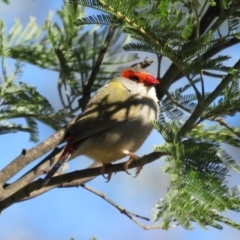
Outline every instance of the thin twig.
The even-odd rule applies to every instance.
[[[203,5],[202,6],[201,10],[200,10],[199,14],[200,20],[201,18],[206,6],[207,6],[208,2],[209,1],[205,1]]]
[[[222,74],[219,74],[213,73],[206,71],[201,72],[204,74],[202,75],[204,75],[216,78],[221,78],[221,79],[226,76]]]
[[[193,111],[181,104],[167,91],[165,91],[165,93],[170,100],[177,106],[185,111],[189,113],[192,113]]]
[[[201,69],[200,76],[201,88],[202,94],[202,98],[205,99],[205,89],[203,77],[203,72]],[[200,65],[201,63],[201,58],[199,55],[200,61]]]
[[[201,14],[201,10],[198,14],[198,2],[194,2],[192,3],[194,11],[195,11],[197,25],[196,23],[196,39],[199,39],[200,37],[200,24]],[[202,95],[202,99],[205,99],[205,91],[204,82],[202,74],[202,69],[200,72],[201,91]],[[198,52],[197,57],[200,67],[202,64],[201,56]],[[198,100],[200,100],[199,97]],[[205,3],[206,5],[206,2]]]
[[[155,60],[150,60],[147,56],[143,61],[136,63],[130,66],[132,67],[136,66],[140,66],[142,68],[146,68],[150,66],[154,61]]]
[[[103,199],[122,213],[139,226],[146,230],[155,229],[163,229],[163,225],[161,224],[149,226],[145,225],[140,222],[135,219],[138,218],[148,221],[150,221],[150,219],[139,215],[131,212],[120,206],[107,197],[106,194],[104,194],[90,187],[85,185],[85,184],[80,185],[80,186],[89,191],[102,198]],[[179,224],[174,224],[176,225],[173,225],[169,228],[173,228],[177,226]]]
[[[85,185],[86,184],[81,184],[83,185],[79,185],[83,188],[100,197],[110,204],[111,205],[120,211],[120,213],[124,214],[125,215],[131,219],[132,216],[134,216],[138,218],[140,218],[147,221],[150,221],[150,219],[139,215],[134,213],[130,212],[124,208],[123,208],[107,197],[107,195],[102,193],[103,192],[100,192],[90,187]]]
[[[195,31],[195,38],[198,39],[199,39],[200,35],[200,14],[198,12],[198,2],[193,1],[192,3],[191,1],[192,8],[195,13],[196,18]]]
[[[164,229],[164,228],[163,224],[159,224],[150,226],[147,226],[138,221],[134,218],[132,216],[131,220],[139,226],[143,228],[144,230],[159,229]],[[171,226],[167,229],[169,229],[174,228],[180,224],[175,224]]]
[[[240,132],[235,130],[234,127],[232,127],[226,123],[225,119],[221,118],[217,118],[212,121],[215,121],[219,123],[219,124],[225,127],[233,133],[239,138],[240,138]]]
[[[62,80],[61,73],[59,73],[58,86],[57,85],[58,89],[58,90],[60,101],[64,109],[66,109],[67,106],[66,105],[64,101],[61,89],[62,85]]]
[[[185,76],[193,88],[196,94],[198,101],[201,101],[203,98],[196,86],[192,79],[187,75]]]
[[[65,92],[65,93],[68,103],[67,109],[68,107],[71,111],[72,109],[72,101],[71,101],[67,87],[66,81],[65,80],[63,84]]]
[[[83,85],[83,93],[82,97],[80,101],[81,105],[81,108],[84,109],[90,97],[91,91],[93,85],[97,75],[100,70],[100,67],[102,63],[104,57],[113,38],[115,31],[117,27],[113,25],[111,25],[102,48],[97,59],[87,83],[84,87]]]
[[[160,80],[161,73],[161,69],[162,57],[164,57],[159,55],[157,56],[158,60],[157,74],[157,79]]]

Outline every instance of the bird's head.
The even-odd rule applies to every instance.
[[[128,68],[123,70],[122,73],[122,77],[132,80],[137,82],[142,83],[146,86],[153,86],[159,84],[159,81],[148,72],[145,69],[133,67],[132,68]]]

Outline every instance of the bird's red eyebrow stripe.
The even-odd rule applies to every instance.
[[[127,69],[123,71],[122,74],[123,77],[131,79],[134,77],[138,77],[139,82],[143,83],[147,86],[151,86],[159,84],[159,81],[151,75],[147,73],[143,72],[135,72],[129,69]]]
[[[122,73],[122,76],[126,78],[132,78],[130,77],[134,76],[134,72],[132,70],[126,69],[128,70],[124,70]]]

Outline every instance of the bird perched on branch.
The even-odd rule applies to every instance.
[[[122,158],[127,155],[131,156],[128,163],[137,158],[134,153],[143,143],[153,129],[153,121],[157,119],[159,114],[159,108],[154,86],[160,82],[155,78],[146,70],[138,66],[134,66],[123,70],[119,75],[115,77],[107,84],[99,89],[88,103],[85,110],[69,128],[69,135],[66,145],[61,153],[58,161],[48,173],[43,181],[43,186],[47,184],[50,179],[62,164],[80,155],[84,155],[94,160],[103,164],[102,172],[105,172],[105,167],[113,162]],[[108,181],[112,174],[108,173]],[[128,165],[126,163],[126,171]]]

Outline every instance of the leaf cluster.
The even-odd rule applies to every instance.
[[[240,206],[239,193],[230,197],[229,193],[231,189],[224,182],[230,169],[239,172],[239,164],[226,153],[219,144],[226,143],[239,148],[240,139],[239,128],[227,125],[226,117],[232,116],[239,112],[239,79],[240,59],[231,67],[226,64],[231,57],[227,55],[216,54],[228,46],[239,43],[235,36],[239,33],[239,9],[236,1],[231,2],[213,1],[173,1],[169,0],[159,1],[119,1],[97,0],[93,1],[77,0],[71,0],[70,2],[101,10],[104,14],[78,19],[75,23],[78,27],[84,24],[117,25],[136,40],[124,46],[125,51],[141,51],[156,54],[158,60],[158,77],[160,77],[161,64],[163,57],[167,57],[172,63],[161,79],[161,86],[157,87],[157,91],[160,102],[161,112],[159,122],[153,123],[166,141],[164,145],[157,147],[156,151],[164,151],[171,154],[164,160],[169,164],[164,170],[170,177],[171,182],[166,199],[160,199],[155,209],[154,214],[155,221],[162,219],[164,228],[168,229],[176,222],[187,229],[191,229],[191,222],[195,222],[204,227],[208,225],[219,229],[223,227],[218,223],[225,223],[240,229],[239,225],[219,214],[226,210],[238,211]],[[206,85],[208,80],[206,76],[210,76],[221,80],[212,92],[206,90]],[[177,83],[183,77],[187,78],[188,83],[170,92],[170,86],[175,82]],[[228,30],[223,36],[222,32],[224,20],[228,25]],[[207,126],[210,121],[214,121],[219,124]],[[217,17],[217,21],[213,21]]]
[[[76,103],[80,96],[87,98],[114,75],[116,68],[112,68],[117,64],[127,63],[137,57],[135,51],[153,53],[157,58],[157,76],[161,83],[155,88],[160,102],[161,113],[158,120],[154,125],[166,142],[154,150],[168,154],[163,171],[170,176],[170,185],[165,199],[159,199],[153,212],[154,222],[161,221],[164,229],[168,229],[174,225],[179,225],[191,230],[193,222],[205,227],[211,226],[221,230],[223,222],[240,230],[240,225],[223,216],[222,212],[227,210],[239,211],[240,207],[239,188],[226,185],[229,171],[240,172],[240,167],[237,161],[230,156],[221,145],[225,143],[240,148],[240,129],[229,125],[227,119],[239,113],[240,95],[239,83],[240,59],[230,66],[229,61],[232,56],[220,54],[223,49],[239,44],[240,22],[239,1],[208,0],[204,1],[170,0],[157,0],[153,1],[143,0],[69,0],[58,13],[62,24],[52,23],[51,14],[42,27],[38,27],[34,19],[30,19],[28,24],[24,29],[19,21],[16,21],[9,33],[5,33],[3,20],[1,23],[1,47],[0,51],[2,58],[9,57],[47,69],[59,72],[58,89],[65,117],[74,115],[80,108]],[[56,128],[61,121],[60,117],[55,123],[48,118],[57,114],[46,99],[41,96],[34,88],[22,83],[16,84],[3,68],[3,78],[1,91],[2,115],[6,120],[16,117],[25,117],[28,122],[27,127],[16,125],[2,124],[1,133],[27,129],[32,135],[32,140],[36,139],[35,119],[42,121]],[[111,28],[115,31],[107,52],[99,55],[103,50]],[[91,16],[85,16],[84,8],[79,8],[78,5],[89,7],[102,12]],[[206,87],[213,78],[217,82],[210,92]],[[167,57],[169,64],[167,70],[161,70]],[[134,53],[125,56],[121,53],[122,45],[124,50]],[[30,188],[33,178],[29,172],[25,177],[29,180]],[[43,173],[39,169],[44,161],[32,171]],[[9,188],[13,188],[18,184],[9,184]],[[129,35],[133,41],[129,42]]]
[[[163,172],[169,175],[170,179],[170,186],[167,194],[166,199],[159,199],[153,211],[154,222],[157,222],[161,217],[164,229],[170,228],[175,221],[187,229],[192,229],[192,222],[196,222],[204,228],[208,225],[219,229],[223,229],[221,223],[226,223],[240,230],[240,226],[220,214],[222,212],[227,210],[240,211],[240,191],[236,191],[231,195],[232,190],[226,185],[225,180],[230,169],[240,173],[240,165],[225,152],[216,141],[232,143],[217,131],[217,135],[208,135],[209,129],[200,136],[191,132],[188,137],[184,139],[179,143],[172,143],[178,126],[174,123],[161,125],[156,123],[156,126],[163,136],[167,136],[165,145],[156,147],[155,151],[166,151],[172,154],[164,159],[169,164],[163,167]],[[236,141],[232,144],[239,146],[240,140]],[[213,131],[217,127],[210,129]],[[195,128],[196,133],[200,133]],[[172,138],[169,138],[171,132]]]
[[[103,46],[107,28],[100,29],[97,27],[90,28],[86,31],[85,27],[76,28],[73,23],[77,18],[85,13],[84,9],[76,5],[65,3],[62,8],[57,14],[61,21],[60,23],[53,22],[53,13],[50,12],[46,20],[42,26],[38,26],[34,17],[30,17],[29,21],[25,27],[17,19],[7,34],[4,21],[0,20],[1,35],[0,38],[0,53],[2,60],[1,103],[1,134],[19,131],[26,131],[31,133],[30,140],[37,141],[38,132],[36,120],[43,122],[56,130],[71,117],[81,109],[78,102],[84,91],[84,86],[88,83],[93,67],[96,63],[100,51]],[[59,72],[58,86],[57,87],[62,106],[59,111],[54,110],[49,101],[38,92],[35,87],[30,86],[22,82],[17,83],[17,79],[20,77],[23,66],[22,62],[31,64],[46,69]],[[120,36],[120,31],[116,31],[113,43],[110,47],[100,68],[90,92],[95,91],[113,76],[115,72],[110,70],[108,67],[130,61],[138,56],[133,54],[123,57],[119,57],[121,50],[120,46],[128,40],[127,36]],[[16,60],[14,73],[8,75],[7,59],[12,59]],[[7,119],[16,119],[19,118],[25,118],[27,125],[4,121]],[[120,49],[115,52],[115,48]]]

